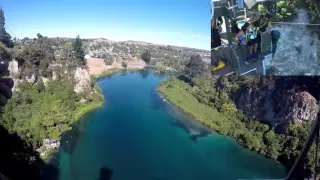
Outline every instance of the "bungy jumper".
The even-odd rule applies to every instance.
[[[249,20],[248,16],[255,14],[260,14],[257,12],[250,12],[249,10],[253,8],[256,4],[263,3],[269,14],[276,16],[276,2],[279,0],[211,0],[211,40],[211,75],[226,75],[230,74],[243,75],[266,75],[265,62],[267,60],[271,60],[276,52],[277,44],[281,34],[278,30],[270,29],[265,32],[261,33],[261,40],[258,49],[258,56],[255,61],[246,65],[244,60],[247,54],[248,49],[247,45],[241,45],[234,41],[235,34],[240,25]]]

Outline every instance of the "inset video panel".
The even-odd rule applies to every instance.
[[[314,24],[311,20],[315,18],[307,12],[302,10],[291,13],[290,17],[285,17],[277,7],[282,5],[275,0],[211,0],[211,75],[226,75],[230,74],[243,75],[275,75],[279,76],[306,75],[320,75],[319,52],[318,31],[315,30],[320,28],[320,24]]]

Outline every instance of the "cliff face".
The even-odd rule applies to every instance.
[[[31,74],[29,77],[27,76],[23,78],[20,78],[21,74],[21,68],[20,70],[19,65],[18,61],[17,61],[13,59],[13,60],[9,62],[9,66],[8,68],[10,75],[10,77],[14,80],[14,84],[13,91],[18,91],[19,89],[17,88],[20,82],[21,82],[25,79],[28,82],[33,84],[38,82],[42,80],[45,85],[47,85],[48,81],[53,80],[57,80],[58,77],[65,77],[69,80],[74,82],[74,90],[76,93],[80,93],[85,91],[86,90],[91,91],[91,81],[89,73],[87,69],[80,68],[78,67],[74,70],[70,70],[65,66],[61,64],[50,64],[49,68],[51,68],[52,72],[51,76],[46,78],[41,76],[37,77],[35,74]]]
[[[241,88],[231,95],[232,100],[234,101],[238,109],[241,109],[245,115],[250,116],[255,116],[259,120],[267,123],[274,127],[279,132],[283,134],[290,122],[295,123],[305,121],[312,121],[316,119],[319,108],[316,98],[310,94],[307,90],[299,90],[292,88],[281,88],[277,88],[271,89],[266,88],[255,90],[252,88]]]
[[[74,90],[76,93],[80,93],[85,91],[86,90],[91,90],[90,83],[90,77],[89,72],[85,69],[79,68],[79,67],[75,70],[74,75],[75,84],[74,86]]]

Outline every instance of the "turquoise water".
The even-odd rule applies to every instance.
[[[106,102],[103,107],[87,114],[73,129],[65,134],[62,139],[60,151],[51,162],[58,164],[59,169],[55,171],[56,177],[62,180],[166,180],[230,180],[244,178],[280,178],[285,176],[285,169],[281,165],[258,154],[247,150],[235,143],[232,139],[216,134],[208,133],[207,129],[189,117],[181,113],[165,101],[157,92],[156,87],[165,77],[160,77],[149,71],[139,71],[141,72],[116,74],[111,78],[103,78],[97,82],[102,89]],[[49,175],[52,180],[54,175]]]

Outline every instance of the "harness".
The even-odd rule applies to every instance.
[[[257,38],[257,32],[259,28],[258,28],[251,26],[249,30],[245,33],[245,38],[248,40],[252,40],[256,38]]]

